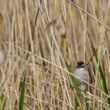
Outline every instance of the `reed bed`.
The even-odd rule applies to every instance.
[[[84,99],[88,99],[89,109],[98,110],[109,110],[110,105],[109,100],[110,96],[109,95],[110,85],[109,87],[110,69],[110,62],[109,58],[110,54],[110,1],[108,0],[56,0],[0,0],[0,110],[20,110],[19,105],[20,97],[21,93],[22,85],[24,81],[24,74],[25,76],[25,87],[23,105],[23,110],[78,110],[76,109],[86,110],[87,109],[85,101],[81,99],[73,85],[69,76],[69,75],[73,75],[74,69],[75,71],[77,61],[84,61],[89,67],[92,75],[93,83],[88,85],[94,90],[94,93],[90,93],[88,90],[86,93],[81,89],[82,94]],[[103,84],[103,78],[105,79],[106,85]],[[70,70],[69,72],[67,68],[66,63],[67,63]],[[103,77],[100,76],[101,72],[100,67],[102,71]],[[96,51],[93,52],[92,45]],[[107,91],[105,90],[107,86]],[[97,61],[96,56],[98,59]]]

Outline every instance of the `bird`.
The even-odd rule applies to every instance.
[[[86,84],[88,83],[90,83],[92,84],[92,76],[88,67],[87,64],[86,65],[83,61],[79,61],[78,63],[77,61],[76,71],[75,69],[74,75],[78,78],[75,78],[78,85],[79,87],[80,85],[81,91],[82,89],[85,94],[86,94],[87,91],[93,94],[93,91],[91,87],[87,85],[89,84]],[[87,105],[86,104],[87,110],[89,110],[89,103],[86,103]],[[87,102],[89,102],[89,99],[87,99]],[[86,81],[84,82],[82,81]],[[86,83],[85,82],[86,82],[88,82]]]
[[[74,75],[78,78],[75,78],[76,79],[76,81],[78,84],[85,84],[85,82],[92,83],[92,77],[91,77],[90,71],[87,65],[83,61],[79,61],[77,62],[76,70],[74,71]],[[82,82],[81,80],[83,80]],[[85,81],[84,83],[83,81]],[[81,80],[80,79],[81,79]]]

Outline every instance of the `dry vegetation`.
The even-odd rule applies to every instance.
[[[2,105],[4,108],[4,110],[19,110],[19,101],[21,86],[23,80],[24,72],[26,75],[26,84],[24,102],[24,110],[74,110],[75,106],[75,96],[77,95],[75,91],[71,86],[69,78],[69,74],[65,65],[65,60],[70,67],[72,74],[76,66],[76,62],[81,60],[89,64],[89,67],[93,76],[94,81],[92,85],[94,90],[98,89],[98,94],[97,91],[92,94],[88,92],[87,93],[83,93],[84,97],[89,98],[91,106],[93,110],[101,110],[108,109],[107,96],[103,91],[101,80],[99,76],[98,66],[93,55],[91,47],[91,42],[97,51],[98,58],[103,70],[107,82],[108,90],[110,90],[109,82],[110,74],[110,64],[109,60],[110,50],[110,0],[73,0],[73,2],[70,0],[0,0],[0,50],[4,55],[4,61],[0,59],[1,63],[0,64],[0,110],[2,110]],[[86,108],[84,101],[79,100],[79,109],[85,110]]]

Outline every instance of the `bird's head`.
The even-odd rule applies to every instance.
[[[86,66],[83,61],[78,61],[77,64],[77,68],[84,68]]]

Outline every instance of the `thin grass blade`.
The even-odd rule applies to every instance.
[[[75,110],[78,110],[78,100],[76,95],[75,100]]]
[[[77,84],[75,80],[73,75],[69,74],[71,75],[69,75],[74,86],[78,95],[80,95],[83,99],[83,96],[80,89]],[[67,63],[65,63],[67,68],[69,72],[71,72],[69,67]]]
[[[25,86],[25,76],[24,74],[24,79],[22,84],[21,93],[19,101],[19,110],[23,110],[23,106],[24,98]]]

